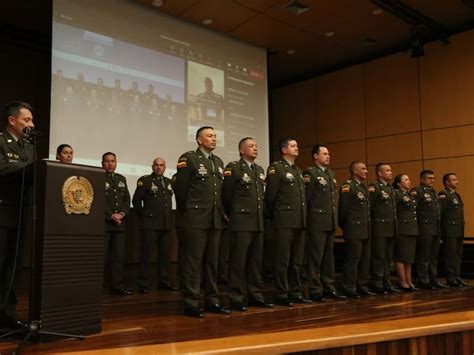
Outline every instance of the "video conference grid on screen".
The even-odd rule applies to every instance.
[[[178,21],[144,6],[127,1],[55,0],[53,26],[51,132],[50,158],[54,159],[56,146],[64,142],[72,145],[75,152],[74,162],[91,165],[100,165],[101,153],[111,151],[117,153],[120,172],[127,176],[131,187],[139,176],[150,173],[151,160],[158,155],[167,159],[169,176],[173,173],[177,159],[184,151],[196,149],[195,134],[198,127],[208,124],[216,128],[218,139],[216,153],[226,162],[238,159],[237,142],[244,136],[254,136],[260,146],[259,162],[264,165],[268,163],[268,126],[266,56],[265,51],[198,27]]]

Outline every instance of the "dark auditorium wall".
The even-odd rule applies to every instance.
[[[305,167],[311,164],[310,149],[315,142],[327,144],[330,149],[333,167],[336,172],[339,183],[348,178],[347,167],[351,161],[359,159],[368,163],[370,172],[369,181],[374,179],[373,167],[379,160],[390,163],[395,173],[405,172],[409,174],[414,185],[418,183],[418,174],[421,169],[433,169],[437,175],[436,188],[440,189],[442,185],[442,174],[449,171],[456,172],[461,180],[459,190],[464,200],[467,219],[466,235],[474,238],[474,29],[451,37],[448,47],[437,42],[425,45],[425,56],[417,59],[410,58],[409,52],[399,53],[291,85],[273,90],[271,94],[272,104],[272,155],[275,160],[278,156],[277,142],[281,136],[288,135],[296,137],[300,146],[299,167]]]

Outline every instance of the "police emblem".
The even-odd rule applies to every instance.
[[[94,191],[92,186],[88,179],[84,177],[78,176],[70,176],[64,183],[62,189],[62,197],[65,210],[66,214],[89,214],[94,198]]]

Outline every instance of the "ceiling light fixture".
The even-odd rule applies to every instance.
[[[335,34],[335,32],[331,31],[329,31],[325,33],[325,36],[328,37],[333,37]]]
[[[372,12],[373,15],[379,15],[383,13],[383,9],[379,7],[375,8]]]
[[[297,15],[299,15],[309,10],[309,6],[306,5],[296,0],[293,0],[285,6],[284,5],[284,9],[293,13]]]
[[[287,53],[291,55],[296,53],[296,50],[294,49],[289,49],[288,48]]]
[[[162,0],[153,0],[152,5],[152,6],[157,7],[162,7],[164,5],[164,1]]]
[[[204,25],[209,25],[213,23],[213,20],[209,18],[205,18],[207,19],[203,19],[202,22]]]

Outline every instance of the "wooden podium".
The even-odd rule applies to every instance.
[[[66,164],[53,161],[37,161],[36,166],[36,184],[35,202],[36,208],[33,212],[34,232],[29,315],[30,321],[41,321],[41,330],[82,335],[97,333],[101,331],[101,310],[103,279],[103,267],[105,192],[105,173],[101,168],[74,164]],[[81,213],[82,206],[90,197],[90,186],[93,191],[93,199],[88,213]],[[67,199],[71,199],[73,212]],[[66,212],[65,203],[70,208]]]

